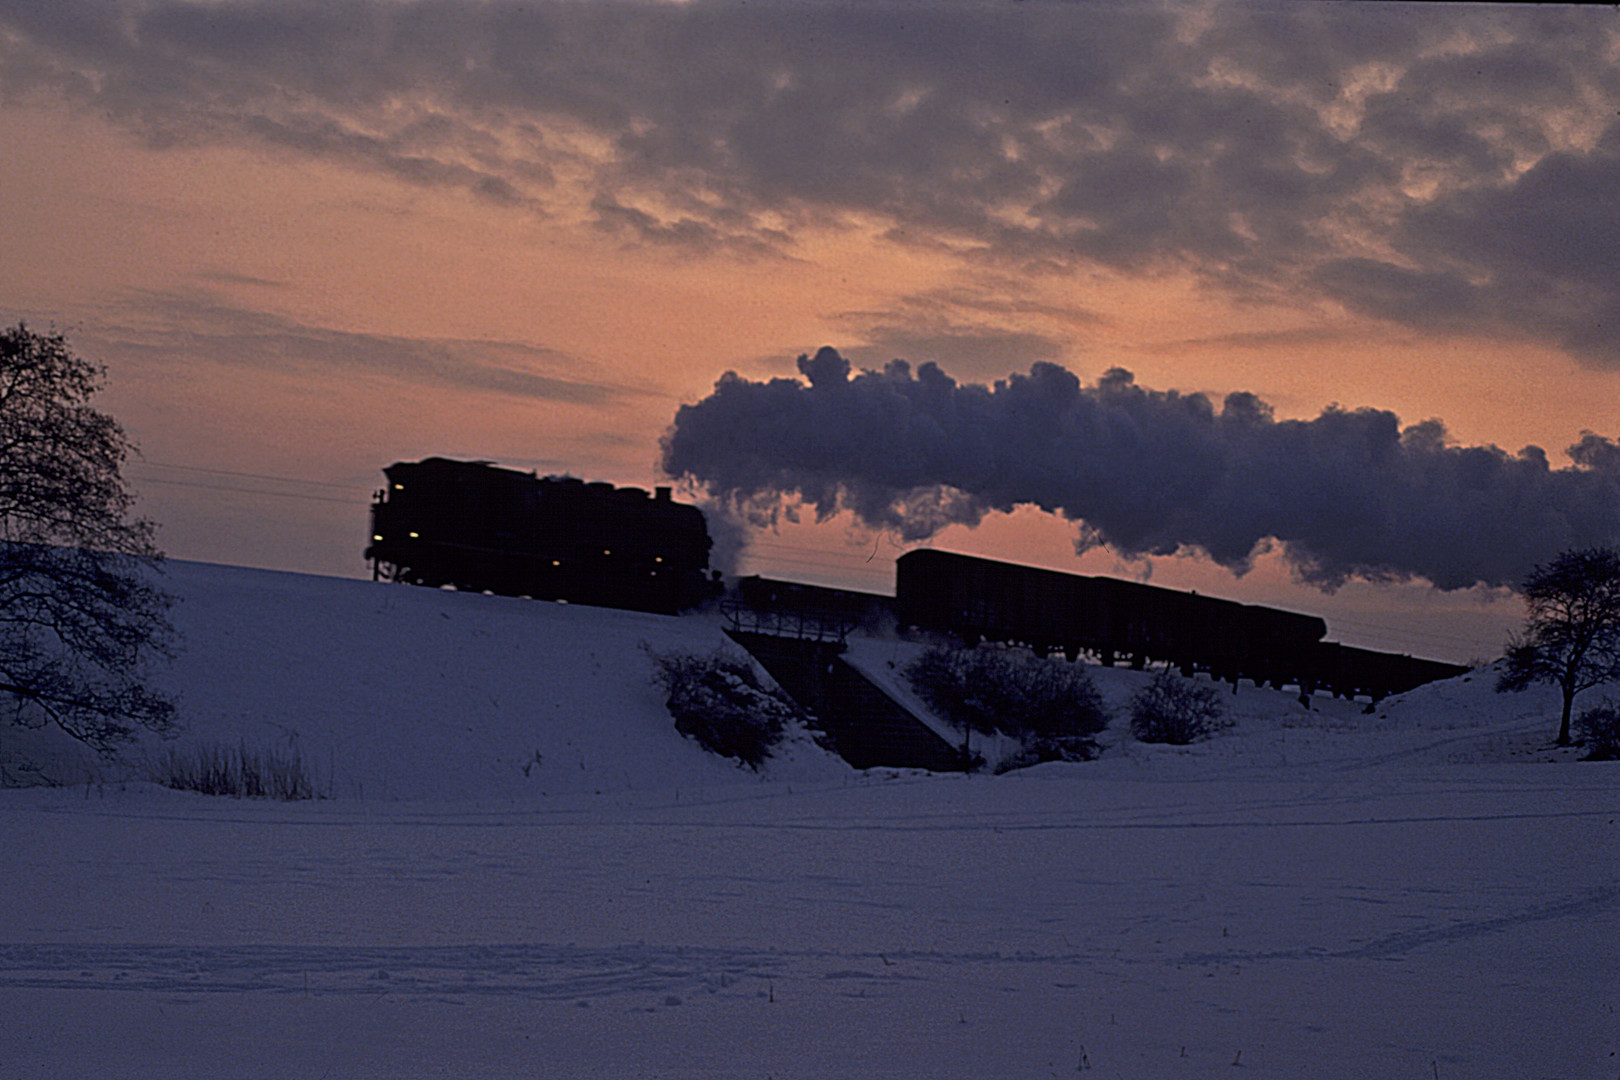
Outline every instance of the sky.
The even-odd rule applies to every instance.
[[[1448,659],[1492,657],[1522,613],[1504,587],[1561,548],[1620,535],[1620,15],[1610,8],[1391,4],[549,3],[452,0],[0,0],[0,320],[58,329],[109,373],[101,401],[143,449],[128,474],[171,557],[346,575],[365,574],[366,506],[386,464],[438,454],[644,486],[677,479],[742,524],[724,533],[735,569],[884,591],[894,556],[920,543],[1090,573],[1109,573],[1325,615],[1333,639]]]

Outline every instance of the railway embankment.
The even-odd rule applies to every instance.
[[[928,769],[937,772],[963,771],[967,765],[961,752],[845,660],[842,643],[727,629],[726,634],[749,652],[795,702],[813,717],[829,748],[857,769],[880,767]]]

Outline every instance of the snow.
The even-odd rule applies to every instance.
[[[174,562],[166,576],[187,648],[163,677],[180,696],[188,729],[174,745],[296,746],[331,798],[295,804],[205,798],[150,785],[142,761],[167,749],[146,743],[122,766],[100,769],[47,738],[0,731],[0,752],[48,753],[47,772],[74,784],[0,792],[0,1077],[1209,1077],[1611,1078],[1620,1075],[1620,772],[1546,747],[1558,713],[1551,691],[1497,696],[1487,670],[1367,707],[1244,687],[1230,699],[1235,727],[1192,748],[1146,747],[1111,725],[1099,760],[970,777],[853,770],[803,740],[759,774],[707,754],[672,730],[644,650],[723,648],[717,617],[674,618]],[[910,642],[856,640],[850,659],[901,698]],[[1098,687],[1116,710],[1146,675],[1096,668]]]

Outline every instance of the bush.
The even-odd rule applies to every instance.
[[[152,781],[172,789],[239,798],[265,798],[292,801],[321,797],[296,747],[285,754],[268,751],[250,751],[243,742],[235,750],[214,745],[197,746],[183,754],[172,749],[152,767]]]
[[[1584,711],[1575,722],[1576,741],[1587,749],[1585,760],[1605,761],[1610,760],[1620,760],[1620,704],[1606,699],[1597,706]]]
[[[901,672],[914,691],[935,711],[952,722],[982,734],[1000,733],[1023,739],[1027,756],[1036,760],[1086,760],[1095,755],[1093,736],[1108,724],[1100,697],[1084,667],[1021,653],[982,649],[948,649],[935,647],[924,652]]]
[[[1199,684],[1167,669],[1157,673],[1151,683],[1133,695],[1130,708],[1132,734],[1140,741],[1183,745],[1206,738],[1231,724],[1225,715],[1226,709],[1222,694],[1215,685]]]
[[[787,722],[797,716],[793,703],[780,693],[762,685],[749,662],[718,651],[707,657],[677,652],[651,655],[656,668],[655,680],[668,694],[666,704],[680,733],[695,739],[709,751],[737,759],[757,770],[782,738]]]

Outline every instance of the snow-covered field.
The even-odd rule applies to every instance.
[[[1100,760],[988,777],[857,773],[804,740],[760,776],[705,754],[672,730],[643,649],[718,648],[719,623],[173,562],[167,576],[187,650],[169,674],[190,729],[177,741],[298,750],[331,798],[288,804],[201,798],[147,784],[139,756],[100,776],[52,742],[0,730],[0,755],[31,754],[67,786],[0,791],[0,1077],[1017,1077],[1620,1078],[1620,771],[1545,749],[1557,716],[1552,694],[1494,695],[1489,672],[1421,689],[1376,710],[1322,699],[1307,713],[1289,695],[1245,687],[1232,701],[1237,726],[1188,750],[1141,745],[1111,728]],[[861,640],[854,662],[888,682],[914,645]],[[1117,705],[1144,676],[1100,669],[1098,684]]]

